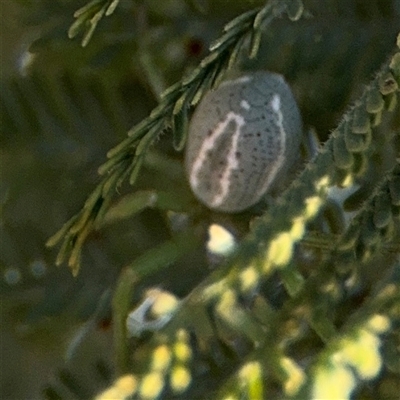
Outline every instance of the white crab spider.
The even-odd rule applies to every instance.
[[[257,203],[264,194],[272,190],[284,180],[288,172],[298,159],[302,134],[302,126],[300,114],[293,94],[281,75],[268,72],[256,72],[236,79],[225,81],[218,88],[207,93],[198,106],[190,123],[185,159],[187,175],[193,192],[199,200],[212,209],[225,212],[239,212]]]

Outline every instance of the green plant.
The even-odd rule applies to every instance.
[[[67,261],[75,276],[79,272],[84,244],[93,233],[114,225],[126,226],[123,221],[151,209],[164,225],[157,230],[139,222],[138,228],[153,231],[164,230],[159,241],[138,254],[135,260],[116,272],[117,282],[110,285],[113,293],[112,314],[117,375],[121,376],[99,398],[138,396],[143,399],[166,396],[232,398],[349,398],[354,395],[375,397],[398,378],[399,369],[393,352],[399,341],[400,165],[399,110],[400,60],[398,27],[394,23],[391,54],[365,88],[361,91],[353,80],[366,63],[371,69],[378,51],[363,52],[357,64],[354,43],[371,40],[366,31],[355,40],[341,33],[340,18],[336,20],[336,41],[329,42],[331,54],[324,50],[301,56],[291,54],[297,46],[303,50],[323,39],[320,25],[326,16],[314,2],[296,0],[268,1],[264,6],[245,12],[226,24],[223,35],[211,45],[209,54],[160,95],[159,90],[168,79],[157,67],[155,56],[147,47],[151,37],[132,39],[147,83],[159,101],[151,113],[129,131],[128,136],[107,153],[108,161],[99,168],[101,179],[81,210],[48,241],[49,247],[61,242],[56,264]],[[211,213],[196,202],[188,189],[176,151],[183,149],[191,113],[207,90],[218,84],[232,67],[249,70],[264,64],[273,68],[275,60],[264,62],[269,45],[277,57],[299,96],[306,123],[314,126],[324,143],[318,154],[293,181],[291,185],[263,211],[255,209],[237,216],[228,217]],[[133,301],[138,304],[144,286],[158,286],[158,291],[147,298],[165,295],[162,287],[170,265],[178,265],[168,288],[183,299],[170,304],[167,324],[140,338],[128,339],[126,320]],[[211,270],[207,269],[207,259],[196,254],[205,244],[208,225],[219,221],[234,227],[240,233],[236,250]],[[115,126],[119,124],[124,101],[111,102],[121,94],[113,81],[121,83],[115,66],[127,57],[120,47],[117,55],[111,58],[107,79],[95,75],[96,93],[106,93],[99,110],[108,109]],[[118,1],[95,0],[75,14],[78,19],[69,31],[71,37],[87,26],[82,44],[90,49],[90,40],[100,19],[118,9]],[[393,1],[391,5],[361,6],[356,1],[343,12],[351,21],[376,20],[387,12],[400,16]],[[325,110],[331,122],[342,112],[339,124],[328,136],[325,122],[312,115],[308,101],[323,92]],[[328,193],[335,186],[356,189],[341,203],[337,203]],[[95,52],[102,52],[106,41],[100,37],[93,45],[92,55],[85,54],[84,66]],[[66,123],[79,120],[66,106],[58,118]],[[162,133],[171,133],[175,151],[162,141],[152,147]],[[353,106],[343,112],[344,104],[334,100],[353,97]],[[348,224],[342,224],[343,212],[357,211]],[[27,88],[43,77],[30,73]],[[113,204],[114,193],[120,189],[125,196]],[[134,193],[126,193],[125,179],[136,188]],[[284,54],[285,37],[290,44],[288,54]],[[341,1],[325,3],[340,8]],[[327,203],[336,203],[335,214]],[[89,84],[81,81],[78,91]]]

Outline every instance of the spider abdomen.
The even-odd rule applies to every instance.
[[[197,108],[190,123],[185,159],[186,169],[191,188],[198,199],[212,209],[225,212],[239,212],[257,203],[265,193],[269,191],[293,164],[298,157],[302,131],[300,114],[293,94],[281,75],[267,72],[256,73],[222,83],[218,88],[207,93]]]

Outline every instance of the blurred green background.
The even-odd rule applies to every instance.
[[[235,16],[265,2],[253,0],[232,1],[184,0],[149,1],[121,0],[114,14],[101,20],[87,47],[81,47],[81,35],[70,41],[67,35],[75,11],[86,4],[85,0],[1,0],[0,41],[1,45],[0,116],[1,120],[0,145],[1,178],[0,187],[0,249],[1,352],[0,397],[4,399],[32,399],[62,395],[68,398],[89,398],[113,379],[113,361],[110,322],[110,296],[121,268],[141,254],[169,237],[169,226],[164,214],[151,208],[128,220],[106,227],[89,238],[78,278],[74,279],[67,267],[54,267],[55,251],[44,248],[46,240],[79,209],[98,181],[97,168],[104,162],[106,152],[124,138],[129,128],[147,115],[157,103],[161,92],[179,79],[205,56],[209,43],[220,35],[223,25]],[[265,33],[258,58],[252,62],[243,57],[240,67],[244,69],[268,69],[283,73],[292,86],[301,108],[305,126],[313,126],[321,140],[326,139],[350,101],[356,97],[393,48],[396,35],[400,30],[400,2],[396,0],[309,0],[304,3],[313,13],[296,24],[278,20]],[[137,185],[141,189],[161,188],[173,191],[175,183],[183,180],[182,155],[173,151],[170,138],[164,136],[158,141]],[[157,283],[179,295],[184,295],[206,272],[207,264],[203,250],[199,249],[195,254],[143,283],[142,287]],[[241,230],[241,218],[217,216],[204,211],[205,221],[224,218]],[[158,157],[169,163],[168,171],[157,170]],[[122,194],[129,192],[129,188],[122,188]]]

